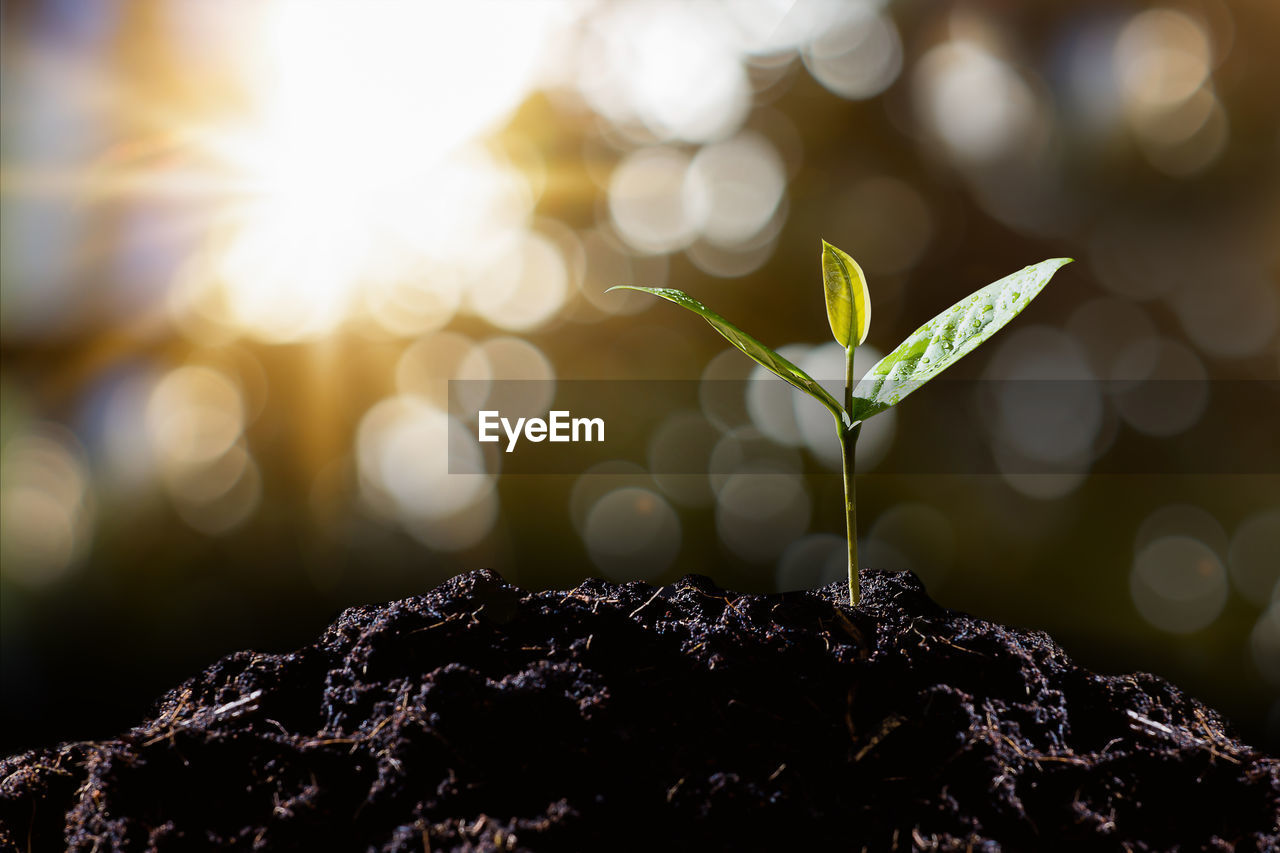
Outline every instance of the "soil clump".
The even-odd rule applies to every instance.
[[[786,594],[742,595],[694,575],[664,587],[589,580],[571,590],[526,593],[486,570],[456,577],[421,597],[348,609],[312,644],[289,654],[233,653],[164,696],[152,718],[113,740],[69,743],[0,760],[0,850],[165,851],[217,849],[342,851],[653,850],[936,850],[953,851],[1210,850],[1260,851],[1280,848],[1280,763],[1236,739],[1218,714],[1154,675],[1101,676],[1078,667],[1046,634],[1015,630],[938,607],[912,575],[863,571],[861,604],[849,609],[844,584]]]

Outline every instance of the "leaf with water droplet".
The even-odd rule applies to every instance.
[[[854,390],[852,421],[862,421],[891,407],[974,349],[1011,320],[1039,293],[1058,270],[1073,259],[1057,258],[1027,267],[977,291],[936,316],[917,330],[864,375]]]
[[[701,316],[718,332],[743,353],[787,382],[811,395],[821,403],[843,424],[845,415],[842,408],[832,395],[815,380],[802,370],[765,345],[698,301],[679,290],[668,288],[653,288],[624,285],[619,285],[606,290],[626,289],[649,293],[674,303]]]

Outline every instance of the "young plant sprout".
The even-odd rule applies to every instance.
[[[859,587],[854,469],[856,444],[863,421],[893,406],[981,344],[1025,308],[1069,258],[1051,259],[1025,268],[976,291],[921,326],[854,383],[854,349],[867,338],[872,310],[863,271],[850,255],[823,240],[821,260],[828,322],[835,340],[845,349],[845,389],[842,403],[805,372],[698,301],[679,290],[622,285],[608,289],[628,289],[650,293],[697,313],[740,351],[781,378],[816,399],[834,415],[842,449],[846,515],[850,601],[853,606],[859,602]]]

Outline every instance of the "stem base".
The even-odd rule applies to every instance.
[[[857,441],[862,423],[858,422],[851,427],[841,427],[840,432],[842,452],[848,550],[848,564],[850,599],[851,606],[856,606],[860,598],[860,589],[857,536],[855,481],[855,454]]]

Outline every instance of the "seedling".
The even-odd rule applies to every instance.
[[[1042,290],[1057,270],[1073,259],[1057,258],[1029,266],[979,290],[939,314],[908,337],[854,383],[853,370],[855,348],[867,338],[871,314],[869,293],[861,267],[846,253],[823,240],[821,260],[828,322],[835,340],[845,349],[846,378],[843,404],[837,400],[812,377],[744,331],[679,290],[621,285],[608,290],[627,289],[650,293],[681,306],[701,316],[740,351],[782,379],[815,398],[833,414],[841,443],[846,510],[850,603],[856,606],[859,596],[855,487],[855,449],[863,421],[892,407],[981,344],[1012,319]]]

